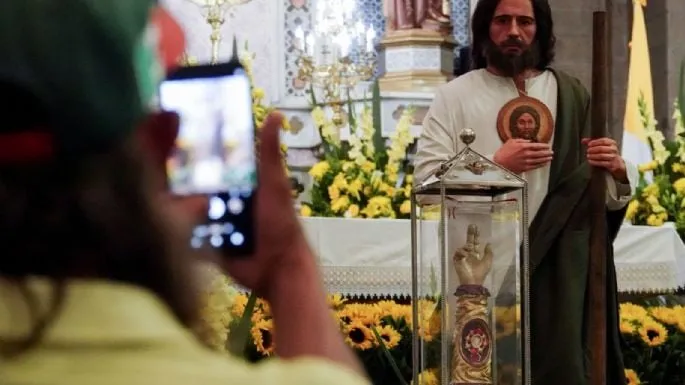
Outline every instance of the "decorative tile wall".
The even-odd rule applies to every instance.
[[[285,82],[285,96],[294,97],[304,97],[306,85],[297,78],[297,55],[293,53],[295,48],[294,41],[294,32],[299,27],[306,31],[313,29],[312,24],[313,0],[279,0],[283,1],[284,17],[284,48],[285,77],[281,80]]]
[[[470,21],[470,0],[452,0],[451,5],[451,20],[454,27],[453,34],[454,38],[460,46],[466,45],[469,43],[470,29],[469,21]]]

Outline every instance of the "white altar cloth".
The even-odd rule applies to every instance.
[[[411,296],[411,237],[410,220],[322,218],[301,218],[306,233],[312,249],[319,258],[325,283],[329,291],[354,296]],[[670,292],[685,285],[685,248],[672,223],[659,227],[637,226],[624,224],[614,244],[616,266],[619,291],[644,293],[657,292]]]

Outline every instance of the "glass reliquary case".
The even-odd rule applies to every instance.
[[[530,384],[528,308],[529,300],[527,184],[525,180],[489,160],[469,147],[476,139],[473,129],[465,129],[459,134],[464,148],[451,159],[445,162],[424,181],[416,185],[412,192],[412,235],[413,353],[413,384],[422,384],[437,377],[442,385],[485,384]]]

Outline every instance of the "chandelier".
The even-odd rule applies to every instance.
[[[211,29],[210,39],[212,44],[212,49],[211,64],[216,64],[219,60],[219,49],[222,38],[221,33],[221,28],[225,21],[226,14],[236,6],[250,2],[252,0],[188,0],[200,7],[207,22],[210,25]]]
[[[358,18],[355,0],[318,0],[315,10],[314,30],[305,32],[300,25],[295,31],[295,47],[299,56],[298,63],[298,77],[321,90],[324,104],[330,105],[333,111],[333,121],[339,128],[345,125],[344,101],[343,97],[361,81],[368,80],[373,76],[376,63],[376,54],[374,48],[376,32],[372,26],[365,26]]]

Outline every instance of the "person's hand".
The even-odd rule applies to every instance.
[[[454,267],[458,277],[460,285],[482,285],[487,275],[491,270],[493,261],[493,255],[490,244],[486,244],[482,252],[480,249],[479,230],[476,225],[468,225],[466,244],[461,248],[455,251],[453,258]]]
[[[621,156],[616,142],[610,138],[605,137],[596,139],[585,138],[580,142],[587,147],[587,157],[588,163],[592,166],[606,169],[616,181],[623,182],[627,182],[627,174],[625,162]]]
[[[229,255],[222,258],[221,263],[229,275],[241,284],[268,298],[269,286],[283,273],[289,277],[304,265],[314,263],[313,258],[296,215],[291,194],[291,187],[284,170],[279,139],[282,118],[280,114],[273,113],[266,120],[260,131],[259,185],[257,190],[255,216],[256,226],[256,251],[254,255],[234,258]]]
[[[527,140],[519,139],[509,139],[495,154],[493,160],[507,169],[517,174],[539,168],[549,163],[552,159],[553,153],[549,145],[544,143],[533,143]]]

